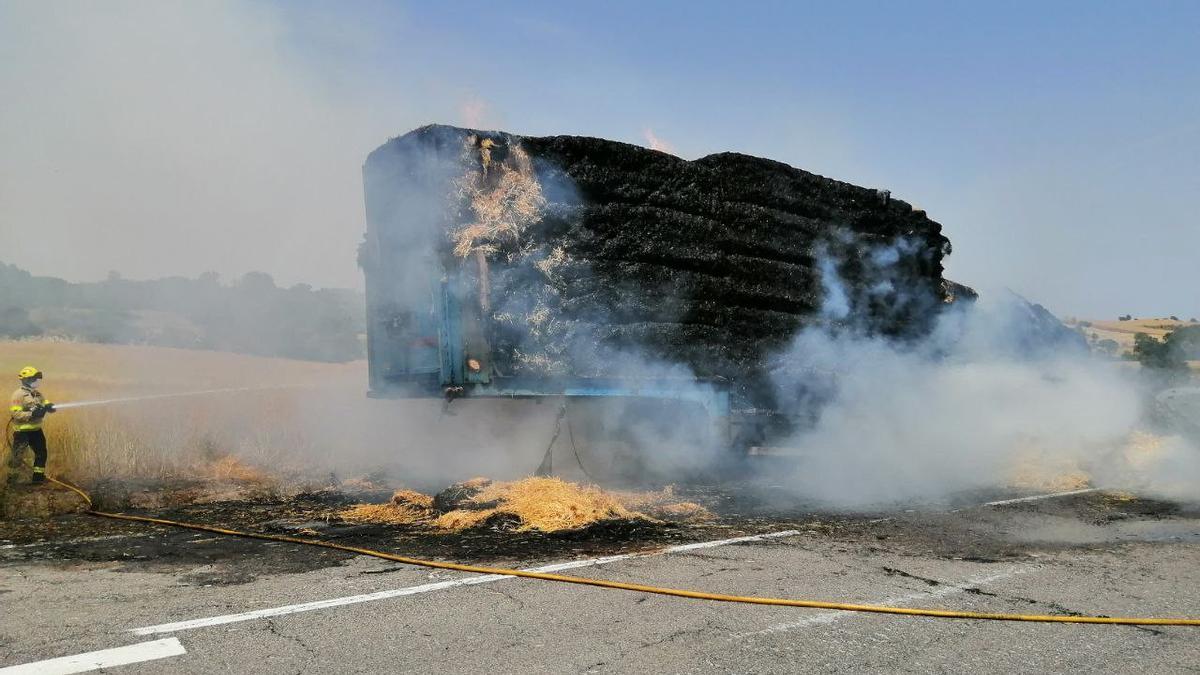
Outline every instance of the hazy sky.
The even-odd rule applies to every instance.
[[[112,268],[129,277],[268,271],[281,283],[360,286],[354,251],[363,231],[360,166],[367,153],[388,138],[430,121],[477,125],[530,134],[585,134],[666,147],[687,159],[729,149],[771,157],[820,174],[893,191],[943,224],[955,247],[947,267],[951,278],[981,288],[1010,287],[1064,315],[1200,314],[1200,2],[808,3],[532,3],[18,2],[0,0],[0,259],[40,273],[80,280],[101,278]]]

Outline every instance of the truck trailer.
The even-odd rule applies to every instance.
[[[822,388],[807,380],[788,392],[775,375],[790,365],[778,362],[797,332],[820,324],[903,339],[924,334],[941,308],[970,290],[943,279],[941,262],[950,244],[924,212],[882,191],[835,181],[768,160],[728,152],[692,161],[624,143],[579,137],[533,137],[431,125],[393,139],[370,154],[363,168],[367,231],[358,256],[366,278],[370,396],[384,398],[562,398],[608,421],[591,425],[618,434],[634,423],[677,437],[686,428],[687,443],[741,453],[794,429],[813,413],[795,406]],[[837,277],[839,312],[828,312],[831,276]]]

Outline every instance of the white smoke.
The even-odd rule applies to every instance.
[[[651,128],[647,127],[643,129],[643,138],[647,147],[651,149],[671,154],[676,154],[675,146],[659,137]]]
[[[416,107],[428,98],[414,95],[409,77],[389,81],[387,87],[362,87],[341,56],[370,49],[385,39],[372,27],[326,7],[284,9],[265,3],[112,0],[104,3],[0,2],[0,189],[0,257],[32,271],[80,280],[101,278],[112,268],[131,278],[199,274],[211,270],[233,278],[249,270],[266,270],[288,285],[297,281],[323,286],[359,286],[353,255],[362,222],[362,158],[391,133],[442,111]],[[292,47],[302,40],[320,59]]]
[[[1120,443],[1138,419],[1138,399],[1128,382],[1075,361],[1027,363],[988,358],[968,359],[963,353],[939,360],[926,352],[901,349],[880,340],[830,337],[820,332],[807,332],[796,340],[795,347],[807,361],[819,363],[837,372],[837,396],[821,413],[817,426],[789,443],[802,450],[807,460],[795,486],[804,494],[848,506],[924,498],[961,490],[1005,484],[1017,452],[1026,447],[1047,448],[1077,458],[1090,446]]]
[[[1029,305],[1009,293],[987,295],[975,305],[946,311],[929,337],[916,343],[896,342],[861,334],[814,329],[800,333],[782,360],[794,366],[776,380],[784,397],[800,389],[824,392],[816,422],[781,443],[804,458],[788,483],[798,494],[843,508],[869,508],[893,503],[942,499],[963,491],[1011,487],[1032,475],[1047,480],[1075,476],[1096,486],[1135,489],[1142,495],[1200,500],[1200,451],[1181,438],[1145,435],[1147,448],[1133,444],[1144,422],[1144,393],[1137,372],[1068,348],[1029,350]],[[821,261],[826,292],[825,317],[845,315],[845,293],[829,262]],[[797,372],[814,374],[810,383],[796,378]]]
[[[851,311],[849,297],[840,276],[837,271],[836,262],[832,257],[822,253],[818,259],[824,298],[821,314],[823,318],[836,321],[842,320],[848,317]]]

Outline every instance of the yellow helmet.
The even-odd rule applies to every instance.
[[[19,378],[23,380],[43,375],[41,371],[32,366],[26,366],[19,371]]]

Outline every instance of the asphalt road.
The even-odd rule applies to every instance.
[[[209,569],[141,567],[135,563],[44,560],[11,546],[0,569],[0,667],[131,646],[96,659],[153,659],[111,668],[120,673],[479,672],[523,673],[606,672],[1044,672],[1099,671],[1194,672],[1200,668],[1200,628],[1152,628],[943,620],[705,602],[521,579],[480,580],[470,575],[409,568],[378,559],[354,558],[302,572],[261,574],[246,582],[203,584]],[[1059,499],[935,513],[915,512],[874,519],[842,535],[814,525],[789,535],[609,561],[580,560],[571,574],[725,593],[1020,613],[1200,616],[1200,514],[1185,510],[1123,512],[1121,502],[1104,503],[1110,517],[1096,518],[1099,495],[1079,495]],[[211,537],[191,535],[181,546],[211,546]],[[244,543],[261,554],[284,544]],[[31,665],[44,673],[55,662]],[[380,594],[348,603],[344,597]]]

